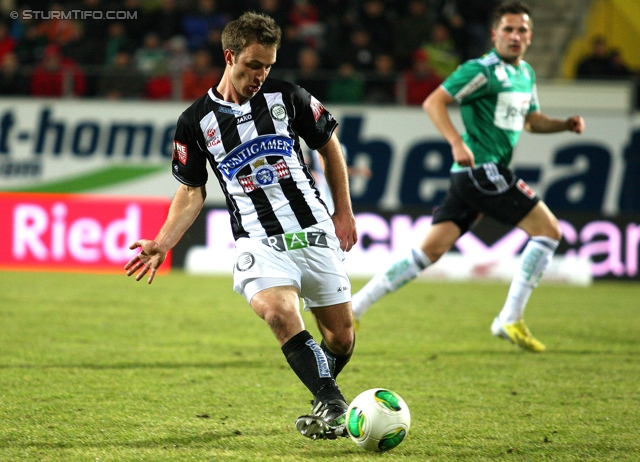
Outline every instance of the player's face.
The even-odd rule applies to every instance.
[[[242,100],[246,101],[256,94],[266,79],[276,59],[276,46],[268,47],[255,43],[242,50],[239,55],[235,55],[231,51],[228,59],[232,59],[231,72],[231,82],[235,90]]]
[[[531,42],[532,33],[530,17],[526,14],[504,14],[497,27],[492,28],[492,40],[499,55],[507,62],[513,64],[518,64]]]

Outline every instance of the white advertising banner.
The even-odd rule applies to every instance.
[[[375,213],[356,213],[356,219],[359,241],[345,256],[346,269],[351,277],[370,277],[393,262],[401,255],[407,254],[414,245],[421,241],[431,223],[431,216],[412,217],[408,215],[394,215],[389,219]],[[490,280],[504,282],[510,281],[518,266],[518,255],[528,240],[527,234],[518,229],[514,229],[496,242],[490,245],[483,242],[472,232],[468,232],[459,239],[454,248],[455,252],[446,253],[438,263],[422,274],[420,279],[460,280]],[[187,252],[184,265],[186,271],[198,274],[231,274],[236,263],[235,245],[229,224],[228,211],[221,209],[206,210],[206,242],[202,245],[192,245]],[[591,284],[594,274],[591,262],[591,254],[579,250],[555,256],[544,277],[546,281],[583,286]],[[576,231],[571,224],[561,221],[561,227],[570,235]],[[594,275],[601,276],[609,272],[608,266],[603,273]],[[601,248],[597,253],[606,252]]]
[[[45,192],[73,192],[130,195],[153,195],[171,197],[178,185],[170,173],[171,147],[176,121],[188,103],[115,102],[111,101],[14,99],[6,98],[0,101],[0,191]],[[593,211],[609,214],[618,213],[625,190],[637,195],[637,175],[626,168],[640,165],[640,132],[638,118],[623,113],[603,111],[583,114],[588,127],[582,136],[570,133],[543,135],[523,134],[514,154],[512,167],[555,210]],[[433,206],[438,204],[448,185],[448,172],[451,161],[450,149],[420,108],[400,107],[329,106],[340,123],[338,134],[347,151],[350,165],[367,165],[372,171],[371,178],[354,178],[352,188],[354,203],[378,207],[382,210],[394,210],[402,206],[418,206],[430,213]],[[224,203],[219,187],[211,183],[207,203],[214,205]],[[554,109],[549,115],[567,117]],[[454,108],[454,120],[460,122]]]

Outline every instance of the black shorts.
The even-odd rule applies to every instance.
[[[441,205],[434,211],[432,224],[448,221],[453,221],[460,229],[462,234],[469,230],[471,226],[481,213],[489,216],[501,222],[515,226],[527,215],[540,200],[533,190],[521,179],[505,166],[492,163],[487,163],[473,169],[451,172],[451,186]]]

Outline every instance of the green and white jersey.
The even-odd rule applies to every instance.
[[[521,61],[517,67],[503,61],[494,49],[480,58],[467,61],[461,65],[443,82],[442,87],[460,104],[461,114],[466,130],[462,138],[474,154],[476,165],[491,162],[499,163],[508,166],[511,160],[513,150],[524,127],[525,119],[528,113],[540,110],[536,88],[536,78],[534,70],[528,63]],[[452,170],[459,170],[461,167],[454,163]]]

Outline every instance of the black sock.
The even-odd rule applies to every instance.
[[[281,348],[290,366],[299,378],[314,396],[322,400],[335,399],[344,399],[331,373],[327,359],[323,350],[316,342],[308,331],[304,330],[288,340]],[[318,397],[319,392],[323,398]]]
[[[333,378],[336,379],[338,375],[343,369],[350,360],[354,350],[355,342],[355,336],[354,338],[354,343],[350,352],[345,355],[336,355],[329,349],[324,340],[323,339],[321,343],[321,347],[325,353],[325,355],[327,358]]]

